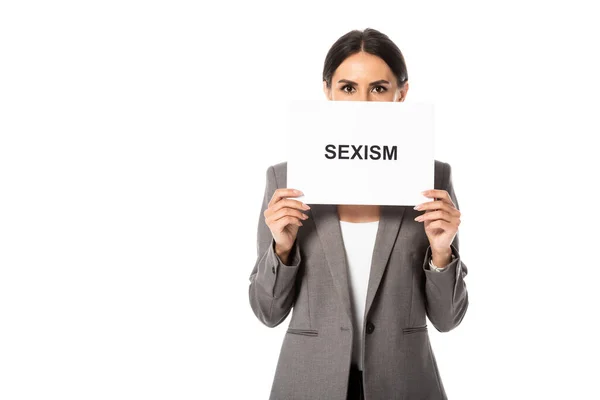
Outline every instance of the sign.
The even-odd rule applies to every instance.
[[[308,204],[402,205],[412,206],[431,200],[420,193],[434,187],[434,117],[432,104],[418,103],[371,101],[328,101],[294,100],[289,103],[288,132],[287,187],[303,191],[304,196],[297,198]]]

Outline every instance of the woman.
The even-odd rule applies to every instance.
[[[439,400],[447,398],[428,336],[426,315],[438,332],[449,331],[460,324],[469,305],[465,280],[467,268],[459,256],[458,228],[461,215],[453,188],[449,164],[435,160],[435,188],[423,194],[434,199],[417,207],[362,205],[307,205],[296,199],[302,193],[286,186],[287,162],[268,167],[265,192],[258,226],[257,259],[250,277],[249,297],[251,308],[260,321],[271,328],[280,325],[293,308],[292,316],[283,342],[269,399],[291,400],[304,399],[342,400],[347,399],[424,399]],[[351,31],[337,40],[327,54],[323,74],[323,89],[328,101],[404,101],[408,90],[407,71],[402,53],[387,36],[373,29]]]

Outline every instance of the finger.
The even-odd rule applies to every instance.
[[[415,220],[420,222],[427,221],[443,220],[449,223],[454,224],[458,224],[458,219],[453,216],[449,213],[445,211],[441,210],[437,210],[433,211],[429,211],[424,214],[418,216]]]
[[[452,231],[454,230],[454,226],[451,224],[443,220],[438,220],[431,222],[429,225],[429,229],[441,229],[445,232]]]
[[[308,218],[308,216],[297,209],[285,207],[278,210],[268,217],[269,222],[275,222],[282,218],[289,216],[295,217],[300,220],[304,220]]]
[[[277,232],[281,232],[289,225],[296,225],[301,226],[303,225],[301,221],[297,218],[294,216],[285,216],[281,218],[280,218],[272,223],[270,226],[273,231]]]
[[[430,198],[439,199],[453,206],[455,206],[449,194],[446,190],[432,189],[428,190],[423,193],[424,196]]]
[[[266,209],[271,211],[269,212],[275,212],[282,208],[288,207],[289,208],[297,209],[302,210],[306,210],[310,209],[310,207],[304,203],[300,201],[288,198],[282,198],[280,201],[276,202],[273,206]]]
[[[433,201],[427,202],[418,205],[418,211],[437,210],[443,210],[449,213],[455,217],[460,217],[461,214],[459,210],[454,207],[453,205],[441,200],[437,200]]]
[[[303,196],[302,192],[296,189],[288,188],[278,188],[280,189],[276,189],[268,205],[269,207],[279,201],[284,197],[294,197]]]

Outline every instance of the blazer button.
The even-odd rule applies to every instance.
[[[371,334],[374,331],[375,327],[373,323],[371,322],[367,322],[366,329],[367,334]]]
[[[275,273],[275,268],[276,267],[272,266],[272,273],[276,274]]]

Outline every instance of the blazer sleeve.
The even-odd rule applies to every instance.
[[[258,222],[257,237],[257,257],[252,271],[250,275],[249,296],[250,305],[257,318],[265,325],[269,327],[274,327],[280,324],[288,315],[294,302],[295,280],[301,262],[300,247],[296,240],[291,250],[287,265],[283,263],[275,251],[275,241],[270,230],[265,221],[264,213],[277,187],[275,169],[271,165],[266,172],[266,182],[263,200]]]
[[[434,271],[429,268],[429,263],[431,259],[431,245],[427,249],[423,266],[425,277],[426,311],[429,319],[436,329],[441,332],[448,332],[460,324],[468,308],[468,293],[465,280],[468,270],[459,253],[459,236],[458,231],[450,247],[455,258],[441,271]],[[452,182],[451,166],[445,162],[445,177],[443,187],[449,194],[457,209],[459,208]]]

